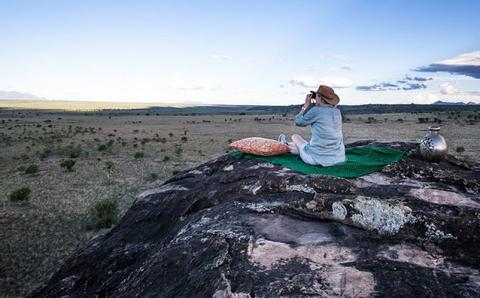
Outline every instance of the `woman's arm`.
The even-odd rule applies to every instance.
[[[312,123],[314,118],[312,114],[313,113],[309,113],[305,115],[304,115],[308,110],[309,112],[310,107],[312,104],[311,100],[313,95],[309,94],[306,97],[304,105],[299,113],[296,115],[295,120],[295,125],[300,126],[306,126]]]
[[[312,103],[312,95],[311,93],[307,95],[305,99],[305,102],[300,112],[299,113],[299,114],[304,115],[304,114],[308,109]]]

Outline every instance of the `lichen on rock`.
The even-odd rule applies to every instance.
[[[355,223],[369,230],[375,230],[382,234],[389,234],[391,235],[396,233],[407,223],[415,224],[415,217],[410,214],[407,214],[403,209],[398,206],[394,206],[386,202],[376,199],[359,196],[353,202],[353,207],[358,213],[352,215],[351,220]]]

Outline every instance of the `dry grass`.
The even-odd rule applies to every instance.
[[[98,232],[88,232],[85,228],[88,208],[100,198],[114,198],[119,204],[122,214],[129,208],[136,194],[160,184],[176,172],[196,165],[226,152],[229,141],[251,136],[277,137],[279,133],[309,135],[309,129],[293,127],[292,118],[275,115],[247,116],[115,116],[111,117],[79,114],[63,114],[41,113],[21,114],[0,110],[0,239],[0,296],[13,296],[24,295],[37,286],[59,267],[63,259]],[[381,115],[346,115],[351,121],[344,124],[345,141],[350,142],[363,139],[392,140],[419,140],[426,132],[427,124],[418,124],[418,117],[440,117],[443,121],[443,133],[454,153],[456,146],[463,146],[466,150],[460,155],[471,159],[478,158],[480,151],[479,124],[468,125],[462,120],[447,119],[448,114],[385,114]],[[60,167],[61,160],[69,158],[68,145],[81,146],[81,152],[71,173]],[[26,185],[32,190],[30,201],[17,203],[7,201],[9,192]],[[19,168],[37,164],[40,172],[28,176]],[[113,171],[109,174],[105,168],[106,160],[114,163]],[[44,158],[40,157],[46,148],[50,148],[53,153]],[[364,122],[369,117],[375,117],[379,122],[368,124]],[[144,152],[144,158],[134,158],[135,152]],[[97,151],[102,143],[107,150]],[[395,121],[403,118],[403,122]],[[258,121],[257,117],[265,120]]]
[[[138,109],[147,108],[153,106],[165,106],[167,104],[149,103],[114,102],[83,101],[68,101],[46,100],[4,100],[0,99],[1,106],[5,108],[18,109],[31,109],[54,110],[77,111],[93,111],[111,109],[117,109],[121,110],[130,109]],[[183,104],[168,104],[170,106],[176,106],[181,107],[186,105]]]

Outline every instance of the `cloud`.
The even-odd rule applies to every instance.
[[[291,85],[303,87],[308,88],[315,88],[319,86],[320,84],[319,80],[316,79],[310,76],[300,76],[289,81]]]
[[[439,97],[437,93],[431,92],[429,93],[418,94],[413,97],[413,102],[419,104],[429,104],[439,100]]]
[[[440,93],[444,95],[451,95],[457,93],[458,91],[454,86],[448,83],[444,83],[440,85]]]
[[[318,88],[318,86],[324,84],[332,87],[333,88],[347,88],[352,86],[352,82],[350,79],[343,77],[330,76],[324,77],[318,79],[311,76],[300,76],[289,81],[291,85],[303,87],[308,88]]]
[[[440,85],[440,94],[445,95],[449,95],[462,96],[460,95],[469,96],[480,96],[480,91],[461,91],[449,83],[444,83]]]
[[[463,75],[472,77],[480,80],[480,51],[472,52],[461,54],[452,58],[433,63],[427,66],[420,67],[414,70],[421,72],[447,72],[453,74]]]
[[[402,87],[402,90],[407,90],[405,91],[412,90],[424,89],[428,87],[424,84],[420,83],[408,83]]]
[[[346,58],[346,56],[342,54],[332,54],[329,56],[335,59],[342,59]]]
[[[220,54],[213,54],[209,56],[211,57],[210,58],[214,59],[227,60],[231,59],[232,57],[228,55]]]
[[[389,82],[383,82],[376,84],[371,85],[357,86],[356,89],[362,91],[381,91],[402,90],[406,90],[404,91],[423,89],[428,88],[424,83],[434,79],[430,77],[425,77],[413,76],[405,75],[403,79],[398,79],[395,83]]]
[[[325,77],[321,78],[321,83],[332,87],[333,88],[347,88],[352,86],[353,84],[351,80],[347,78],[343,77],[340,77],[332,76],[330,77]]]
[[[433,80],[433,78],[429,77],[430,78],[420,77],[416,77],[418,76],[412,77],[411,77],[407,75],[405,75],[405,80],[410,81],[427,82],[425,81]]]
[[[15,100],[41,100],[45,99],[29,93],[25,93],[14,91],[1,91],[0,89],[0,99]]]
[[[344,65],[339,68],[342,70],[348,70],[348,71],[352,70],[352,66],[348,65]]]
[[[370,85],[357,86],[356,89],[362,91],[384,91],[401,90],[408,91],[413,90],[424,89],[428,86],[422,83],[414,83],[403,81],[399,80],[401,81],[397,81],[397,84],[386,82]]]

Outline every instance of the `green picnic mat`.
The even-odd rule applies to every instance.
[[[394,163],[407,156],[407,152],[386,147],[374,146],[360,146],[356,147],[346,148],[347,162],[340,164],[326,167],[309,165],[303,162],[298,155],[294,155],[290,153],[276,156],[258,156],[230,150],[229,154],[236,158],[242,158],[258,160],[280,165],[305,174],[334,176],[336,177],[351,178],[359,177],[373,172],[380,171],[386,165]]]

